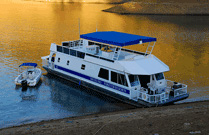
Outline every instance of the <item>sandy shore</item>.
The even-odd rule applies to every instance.
[[[132,1],[121,4],[119,4],[111,8],[102,11],[108,12],[122,14],[133,14],[152,15],[209,15],[209,4],[207,0],[174,0],[176,1],[168,0],[132,0]]]
[[[48,135],[56,134],[61,135],[65,134],[76,135],[108,135],[106,134],[123,135],[141,134],[148,135],[179,135],[200,134],[209,135],[209,101],[201,101],[203,102],[187,103],[181,104],[168,106],[147,108],[140,108],[123,111],[101,114],[96,114],[87,116],[68,118],[57,120],[43,121],[41,122],[14,127],[2,129],[0,131],[0,135],[7,135],[16,134],[21,135],[28,134],[43,135],[41,134]]]

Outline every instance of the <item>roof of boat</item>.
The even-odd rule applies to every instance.
[[[98,42],[114,45],[123,47],[124,46],[132,45],[137,44],[141,41],[143,42],[141,43],[152,42],[157,40],[157,39],[153,37],[150,37],[137,35],[125,33],[113,31],[98,31],[100,32],[96,32],[85,34],[80,35],[80,39],[81,38]]]
[[[145,56],[140,56],[134,58],[136,59],[132,60],[128,60],[118,61],[118,62],[124,69],[124,71],[130,74],[133,74],[138,75],[136,74],[145,75],[152,75],[158,73],[166,72],[169,71],[169,67],[156,57],[153,55],[149,55],[151,56],[143,57]]]
[[[21,63],[23,64],[19,65],[19,67],[26,66],[30,66],[37,67],[37,63]]]

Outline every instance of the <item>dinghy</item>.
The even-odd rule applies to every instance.
[[[15,83],[16,85],[29,86],[36,86],[38,83],[40,79],[42,73],[41,69],[37,68],[38,65],[35,63],[21,63],[23,64],[19,65],[18,73],[18,77],[15,79]]]

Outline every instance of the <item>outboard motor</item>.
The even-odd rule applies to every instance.
[[[27,90],[27,80],[23,80],[21,83],[22,89],[23,90]]]

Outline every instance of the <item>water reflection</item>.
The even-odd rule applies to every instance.
[[[62,109],[68,110],[68,111],[76,113],[76,115],[82,115],[92,113],[108,112],[116,110],[122,110],[124,106],[120,106],[116,105],[121,102],[118,101],[113,99],[95,92],[92,90],[85,87],[82,87],[78,85],[62,79],[57,79],[53,76],[51,75],[47,75],[47,83],[51,88],[51,99],[54,103],[58,103]],[[62,86],[60,86],[61,81],[62,82]],[[130,109],[133,106],[129,106]],[[128,107],[128,106],[129,105],[125,106]]]

